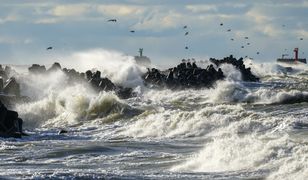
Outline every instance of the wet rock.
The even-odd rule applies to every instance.
[[[14,77],[10,77],[12,78],[8,79],[3,88],[3,92],[6,94],[14,95],[18,97],[20,97],[20,86],[16,81]]]
[[[32,64],[32,66],[28,68],[28,71],[31,73],[38,74],[45,73],[46,72],[46,68],[43,64],[42,66],[38,64]]]
[[[58,131],[59,136],[60,134],[64,134],[68,133],[68,131],[63,129],[62,129]]]
[[[229,57],[227,57],[221,60],[217,60],[212,58],[209,60],[216,65],[216,69],[212,64],[203,69],[197,66],[195,62],[191,64],[190,60],[183,59],[181,63],[175,67],[171,68],[166,71],[161,71],[157,69],[153,68],[150,70],[142,76],[146,85],[150,85],[156,87],[166,87],[174,89],[175,88],[194,88],[211,87],[217,80],[221,80],[225,78],[224,74],[221,68],[218,68],[221,64],[226,63],[231,64],[240,70],[244,81],[251,81],[255,82],[259,81],[259,78],[252,74],[250,68],[246,68],[243,62],[243,58],[238,59],[234,59],[232,55]]]
[[[8,110],[0,100],[0,137],[8,137],[21,138],[24,133],[22,132],[22,128],[23,120],[18,117],[18,113],[15,111]]]
[[[57,62],[56,62],[46,71],[50,72],[54,72],[60,70],[61,70],[61,65]]]

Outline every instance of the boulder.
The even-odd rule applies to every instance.
[[[22,126],[23,120],[18,117],[18,113],[15,111],[8,110],[0,100],[0,137],[4,137],[5,138],[9,137],[20,138],[23,136],[21,135],[25,135],[22,131]]]

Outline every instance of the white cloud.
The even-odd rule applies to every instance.
[[[113,17],[125,16],[129,16],[140,15],[144,13],[145,11],[145,7],[141,6],[125,5],[116,4],[112,5],[100,5],[97,7],[97,11],[102,14]]]
[[[56,7],[52,9],[51,14],[55,16],[79,16],[83,15],[88,12],[90,11],[91,7],[90,5],[84,4],[75,4],[71,5],[62,5],[56,6]]]
[[[272,18],[261,12],[256,9],[253,9],[249,11],[246,13],[246,17],[247,15],[249,19],[253,19],[257,24],[263,24],[268,22],[272,20]]]
[[[11,14],[13,15],[8,15],[8,16],[1,18],[0,16],[0,24],[3,24],[7,22],[17,21],[19,18],[18,16],[14,14],[15,15]]]
[[[60,19],[58,18],[41,18],[43,19],[39,19],[34,22],[36,24],[53,24],[59,22]]]
[[[186,8],[187,9],[195,13],[199,13],[212,12],[217,12],[217,7],[214,5],[187,5]]]
[[[300,38],[307,38],[308,40],[308,31],[307,31],[303,29],[299,30],[297,30],[296,33],[299,37],[300,35]]]
[[[147,18],[133,26],[137,29],[140,30],[144,30],[159,31],[171,28],[174,28],[180,25],[184,18],[183,15],[173,11],[169,11],[168,13],[164,13],[158,10],[157,12],[156,10],[151,18]]]

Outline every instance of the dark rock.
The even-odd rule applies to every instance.
[[[20,86],[16,81],[14,77],[10,77],[12,78],[8,79],[4,86],[3,91],[5,94],[9,94],[14,95],[18,97],[20,97]]]
[[[61,70],[61,65],[57,62],[55,62],[48,70],[48,72],[52,72],[56,71]]]
[[[46,68],[43,64],[42,66],[37,64],[33,64],[32,66],[28,68],[28,71],[31,73],[37,74],[44,73],[46,72]]]
[[[23,120],[18,117],[18,113],[15,111],[8,110],[2,103],[0,100],[0,137],[8,137],[21,138],[24,133],[22,132],[22,128]]]
[[[68,131],[63,129],[62,129],[58,131],[59,136],[60,134],[64,134],[68,133]]]
[[[243,61],[243,58],[238,59],[238,60],[231,55],[228,57],[223,58],[225,59],[219,60],[213,58],[209,58],[211,59],[209,60],[217,66],[220,66],[222,64],[230,64],[234,66],[241,72],[243,81],[259,82],[259,78],[252,74],[250,68],[246,68]]]

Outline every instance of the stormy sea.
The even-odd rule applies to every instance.
[[[126,99],[121,99],[113,92],[96,92],[89,85],[81,83],[68,83],[66,74],[60,71],[44,75],[28,74],[28,66],[12,66],[21,89],[21,95],[28,97],[28,102],[14,104],[13,108],[24,121],[23,128],[28,135],[20,139],[10,138],[0,138],[0,179],[7,179],[122,179],[308,179],[308,68],[304,65],[293,65],[290,69],[275,63],[260,63],[248,59],[244,60],[245,65],[251,68],[252,73],[260,77],[260,82],[243,82],[239,71],[231,65],[222,65],[221,68],[226,76],[224,80],[217,81],[212,88],[175,90],[164,88],[153,88],[144,85],[141,75],[147,69],[137,65],[132,57],[114,52],[91,51],[91,52],[78,53],[59,61],[62,66],[84,72],[89,69],[100,70],[103,76],[110,78],[116,84],[132,88],[136,96]],[[197,61],[199,67],[206,67],[211,63],[207,60]],[[64,130],[68,132],[59,134],[60,130]],[[173,63],[170,67],[177,66]]]

